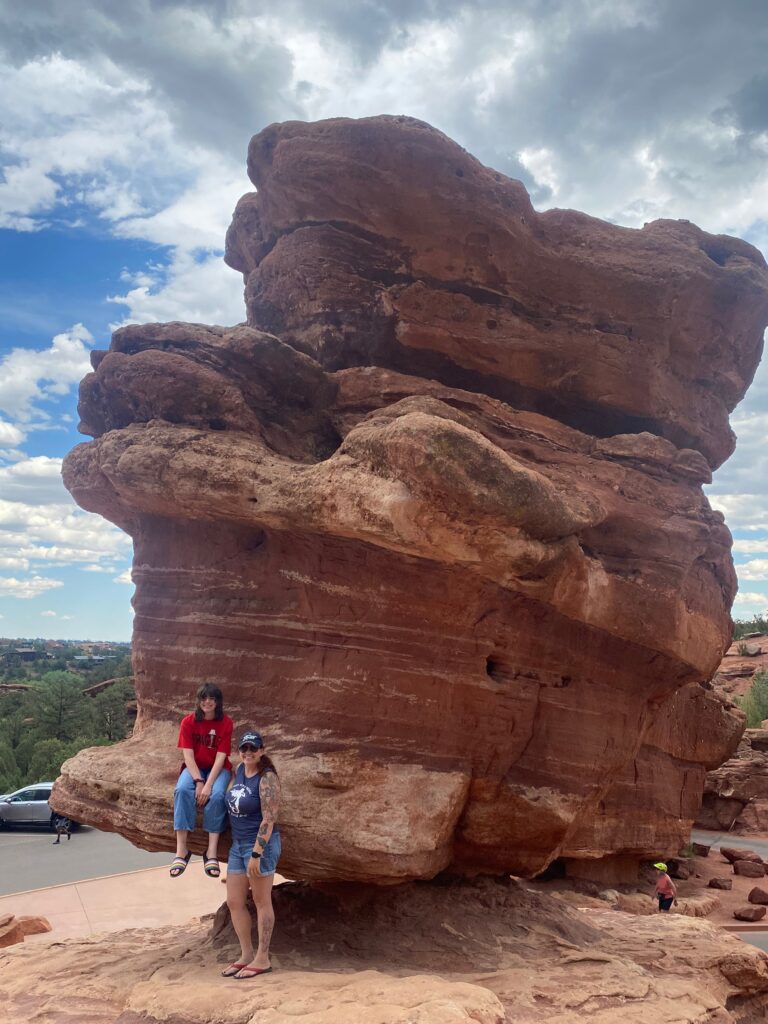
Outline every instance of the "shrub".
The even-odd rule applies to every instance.
[[[739,702],[746,715],[748,728],[759,728],[763,720],[768,719],[768,671],[764,671],[755,674],[751,687]]]

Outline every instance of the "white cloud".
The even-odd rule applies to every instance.
[[[89,351],[88,347],[93,341],[92,334],[81,324],[77,324],[67,331],[55,336],[49,348],[42,350],[27,348],[14,348],[0,360],[0,409],[22,424],[27,424],[35,417],[47,418],[47,414],[40,407],[40,403],[52,397],[65,395],[90,370]],[[16,431],[21,429],[17,424]]]
[[[755,540],[735,539],[733,542],[733,551],[737,554],[743,554],[768,553],[768,537],[763,539]]]
[[[117,576],[114,577],[114,582],[121,584],[133,585],[133,581],[131,571],[131,569],[127,569]]]
[[[734,600],[734,605],[741,606],[749,606],[749,611],[759,611],[764,609],[768,609],[768,593],[752,592],[740,592],[736,596]]]
[[[80,566],[80,571],[92,573],[110,573],[114,572],[114,566],[97,564],[91,564],[84,566]]]
[[[127,315],[115,327],[128,323],[144,323],[180,320],[200,323],[232,325],[246,320],[242,275],[229,268],[217,254],[200,257],[177,249],[166,272],[155,271],[154,276],[144,272],[138,284],[124,295],[110,297],[108,301],[128,307]]]
[[[40,615],[43,617],[50,617],[54,618],[57,617],[57,613],[52,610],[41,611]]]
[[[756,581],[768,580],[768,559],[755,559],[737,566],[737,573],[740,579]]]
[[[28,599],[36,597],[50,590],[63,586],[63,581],[47,578],[36,575],[30,578],[20,579],[12,577],[0,577],[0,596],[13,597],[23,599]]]
[[[0,419],[0,445],[18,445],[24,440],[25,434],[18,426],[4,420]]]
[[[130,546],[130,538],[100,516],[80,510],[72,503],[33,504],[20,501],[7,501],[0,498],[0,557],[24,559],[29,565],[56,563],[61,565],[85,563],[91,564],[125,558]]]

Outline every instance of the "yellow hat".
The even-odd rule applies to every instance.
[[[667,870],[667,864],[663,862],[657,862],[652,866],[659,870],[666,872]]]

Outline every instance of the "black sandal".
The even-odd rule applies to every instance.
[[[217,858],[204,857],[204,871],[207,876],[214,878],[220,878],[220,865]]]
[[[186,857],[176,856],[170,866],[170,876],[173,878],[179,877],[185,871],[191,856],[191,852],[187,852]]]

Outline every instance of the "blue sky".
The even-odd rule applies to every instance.
[[[687,218],[712,231],[738,234],[768,252],[768,10],[762,0],[736,0],[728,6],[708,0],[435,0],[285,1],[276,8],[247,0],[119,0],[0,2],[0,635],[128,639],[131,628],[130,543],[115,527],[75,507],[59,481],[60,459],[77,442],[76,392],[92,347],[106,347],[112,327],[120,323],[181,320],[228,324],[243,320],[242,281],[220,260],[224,235],[235,200],[250,187],[244,167],[248,137],[272,121],[406,112],[437,125],[488,164],[524,181],[538,207],[573,207],[633,227],[657,217]],[[734,534],[740,589],[733,615],[743,618],[768,606],[768,368],[764,363],[748,397],[732,416],[740,447],[709,489],[711,502],[724,511]]]

